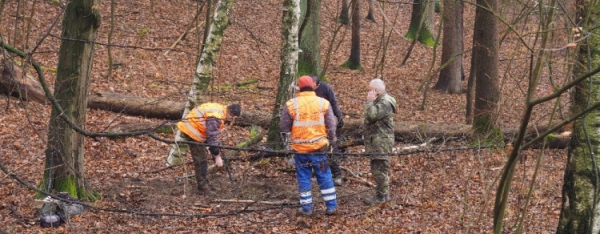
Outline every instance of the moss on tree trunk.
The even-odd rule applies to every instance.
[[[59,106],[53,106],[50,119],[46,152],[46,162],[43,182],[41,188],[48,191],[68,192],[71,196],[79,198],[87,198],[89,189],[85,178],[83,136],[74,131],[71,126],[64,118],[83,128],[86,115],[88,90],[93,59],[94,43],[88,43],[95,40],[96,31],[100,23],[99,13],[93,8],[97,1],[91,0],[72,0],[67,5],[62,25],[62,38],[57,69],[57,76],[54,88],[54,96]]]
[[[562,208],[558,226],[557,233],[600,233],[600,185],[600,174],[598,166],[600,162],[599,148],[600,138],[600,111],[596,109],[583,118],[577,119],[574,124],[567,164],[564,177],[563,188]],[[600,75],[596,74],[576,86],[574,97],[573,113],[577,113],[591,105],[600,101]],[[588,44],[582,45],[578,52],[578,65],[574,70],[576,77],[589,72],[589,68],[595,68],[600,66],[600,54],[598,49],[600,45],[600,39],[594,37],[587,40]],[[594,1],[577,1],[577,14],[578,24],[584,27],[583,31],[593,34],[600,33],[600,29],[595,26],[600,14],[600,4]]]

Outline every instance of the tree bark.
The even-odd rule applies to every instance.
[[[92,66],[94,47],[94,43],[87,43],[95,40],[96,31],[100,24],[100,16],[96,9],[97,2],[93,0],[71,0],[66,6],[65,14],[62,25],[62,36],[57,69],[57,76],[54,88],[54,96],[60,106],[53,106],[49,125],[44,175],[41,189],[49,192],[54,190],[62,192],[68,192],[71,196],[84,200],[96,200],[96,194],[89,189],[85,178],[84,159],[84,146],[83,136],[74,131],[63,118],[67,118],[79,126],[85,126],[88,91]]]
[[[361,43],[360,32],[360,0],[352,0],[351,3],[352,10],[351,15],[352,19],[351,34],[351,46],[350,55],[348,60],[345,65],[347,67],[353,70],[362,70],[361,61],[361,48],[360,41]]]
[[[221,0],[216,3],[216,9],[208,31],[209,31],[208,37],[206,38],[196,70],[192,78],[192,87],[190,90],[182,118],[192,109],[201,103],[202,103],[202,93],[207,88],[212,76],[212,67],[214,62],[219,53],[224,32],[228,25],[228,15],[233,5],[233,0]],[[175,165],[180,163],[182,158],[187,154],[187,144],[172,144],[167,160],[167,165]],[[177,130],[175,136],[175,141],[178,142],[183,140],[181,131]]]
[[[318,76],[322,76],[320,37],[321,15],[320,9],[321,7],[321,0],[302,0],[307,4],[303,4],[302,8],[302,12],[306,12],[305,17],[308,17],[302,21],[306,22],[306,23],[299,37],[300,39],[299,46],[300,50],[298,64],[298,74],[313,74]]]
[[[442,64],[446,65],[441,71],[439,75],[438,81],[434,87],[437,90],[454,94],[462,92],[462,82],[463,43],[462,0],[444,0],[443,23],[443,36],[441,62]]]
[[[434,1],[420,0],[414,0],[412,9],[410,26],[405,38],[413,40],[415,39],[421,43],[428,46],[434,46],[436,42],[432,32],[433,24],[434,5]]]
[[[599,182],[600,175],[598,162],[600,162],[600,133],[598,129],[600,122],[600,110],[595,109],[583,118],[578,118],[574,123],[574,130],[565,170],[562,194],[562,204],[557,233],[600,233],[600,186]],[[595,103],[600,102],[600,90],[598,84],[600,80],[600,75],[596,74],[587,80],[580,83],[575,87],[573,113],[577,113]],[[573,67],[575,77],[589,72],[593,68],[600,66],[600,54],[598,50],[600,43],[598,39],[588,40],[578,50],[578,66]],[[578,11],[576,19],[578,19],[577,25],[583,26],[583,31],[593,34],[600,33],[600,29],[595,26],[600,14],[600,4],[595,1],[576,1]]]
[[[280,70],[278,90],[271,118],[267,123],[270,123],[270,125],[267,137],[267,142],[281,142],[279,134],[280,132],[279,123],[282,105],[293,96],[296,84],[296,78],[298,67],[298,56],[299,50],[298,37],[299,27],[300,5],[300,0],[285,0],[283,5],[284,11],[282,19],[282,38],[281,65]]]
[[[477,67],[471,68],[475,75],[475,91],[474,118],[473,127],[475,131],[483,135],[490,133],[495,129],[497,120],[497,104],[500,97],[498,77],[498,48],[499,44],[497,20],[495,13],[498,8],[497,0],[478,0],[477,4],[475,20],[473,44],[473,54],[472,59],[477,61]]]
[[[348,25],[349,23],[349,0],[342,0],[342,4],[340,14],[338,18],[339,18],[340,23],[344,25]]]
[[[369,2],[368,14],[367,15],[365,19],[369,20],[373,22],[376,22],[375,11],[375,1],[377,0],[368,0]]]

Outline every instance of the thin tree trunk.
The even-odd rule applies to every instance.
[[[192,109],[203,102],[202,95],[208,86],[212,75],[213,64],[219,54],[220,48],[224,34],[224,32],[228,25],[228,15],[233,5],[233,0],[221,0],[216,3],[216,9],[210,27],[208,36],[205,41],[206,42],[203,48],[196,70],[192,77],[192,86],[188,95],[188,99],[185,106],[185,110],[182,116],[182,119]],[[187,151],[187,144],[172,144],[167,160],[167,165],[173,165],[180,164],[185,156]],[[181,133],[178,129],[175,134],[175,141],[178,142],[183,140]]]
[[[107,44],[108,62],[108,70],[107,77],[109,80],[111,76],[112,78],[113,65],[112,48],[111,43],[112,45],[112,38],[114,30],[114,24],[115,24],[114,20],[115,0],[111,0],[110,5],[110,29],[107,38],[108,46]]]
[[[300,8],[300,0],[285,0],[283,4],[282,31],[282,41],[281,64],[278,90],[273,111],[267,138],[267,142],[273,143],[276,142],[281,142],[279,134],[280,132],[279,124],[281,109],[289,98],[294,94],[296,79],[298,60],[298,54],[299,50],[298,39]]]
[[[351,49],[349,58],[345,65],[347,67],[353,70],[362,70],[361,61],[361,48],[360,44],[361,40],[360,35],[360,0],[352,0],[351,4],[352,6],[352,28],[351,45]]]
[[[67,118],[79,126],[85,126],[88,91],[92,66],[94,47],[94,43],[86,43],[95,40],[96,31],[100,24],[100,15],[95,9],[97,2],[93,0],[72,0],[67,4],[63,21],[63,29],[57,69],[57,76],[54,88],[54,97],[62,110],[53,105],[49,125],[44,176],[41,188],[47,191],[53,190],[67,192],[74,197],[86,200],[93,200],[97,198],[95,193],[89,190],[85,177],[84,160],[84,146],[83,136],[74,131],[63,118]]]

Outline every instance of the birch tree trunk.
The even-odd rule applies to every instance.
[[[600,162],[600,133],[598,129],[600,122],[600,110],[595,109],[582,118],[578,118],[574,123],[573,133],[564,178],[562,195],[562,206],[557,233],[600,233],[600,182],[598,162]],[[595,103],[600,102],[600,92],[599,88],[600,74],[595,74],[575,87],[573,113],[577,113]],[[582,45],[578,50],[578,62],[579,66],[575,66],[574,72],[576,76],[588,73],[591,68],[596,68],[600,66],[600,52],[598,52],[600,41],[596,38],[586,40],[587,44]],[[577,1],[577,18],[581,21],[577,25],[583,26],[583,32],[593,34],[600,33],[597,24],[600,14],[600,4],[596,1]]]
[[[267,142],[281,142],[279,134],[280,132],[279,124],[281,109],[284,104],[293,94],[295,89],[299,48],[298,41],[300,6],[300,0],[285,0],[283,5],[282,30],[282,44],[280,77],[276,99],[272,114],[271,123],[267,138]]]
[[[84,200],[96,200],[96,194],[87,188],[84,165],[84,138],[74,130],[64,118],[68,118],[72,123],[84,127],[87,107],[88,90],[93,59],[94,43],[88,43],[95,40],[96,31],[100,24],[100,16],[96,9],[97,0],[72,0],[67,3],[62,25],[62,38],[59,53],[59,59],[57,69],[57,75],[54,88],[54,97],[57,101],[58,106],[53,106],[49,125],[44,175],[40,189],[50,192],[52,191],[67,192],[72,196]]]
[[[209,28],[209,34],[205,41],[205,44],[201,52],[201,56],[192,79],[192,86],[188,95],[188,99],[186,103],[184,112],[182,118],[186,116],[191,109],[202,103],[202,95],[208,86],[212,75],[212,68],[220,49],[224,32],[228,25],[228,15],[233,5],[233,0],[221,0],[216,3],[216,10]],[[176,165],[182,163],[187,151],[187,144],[172,144],[167,160],[167,165]],[[179,142],[183,140],[181,133],[178,129],[175,134],[175,141]]]

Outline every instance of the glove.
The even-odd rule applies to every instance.
[[[210,146],[208,150],[209,150],[209,152],[213,155],[219,155],[220,151],[219,148],[212,146]]]
[[[336,125],[337,129],[341,129],[342,128],[344,124],[343,118],[344,117],[338,119],[337,127]]]

